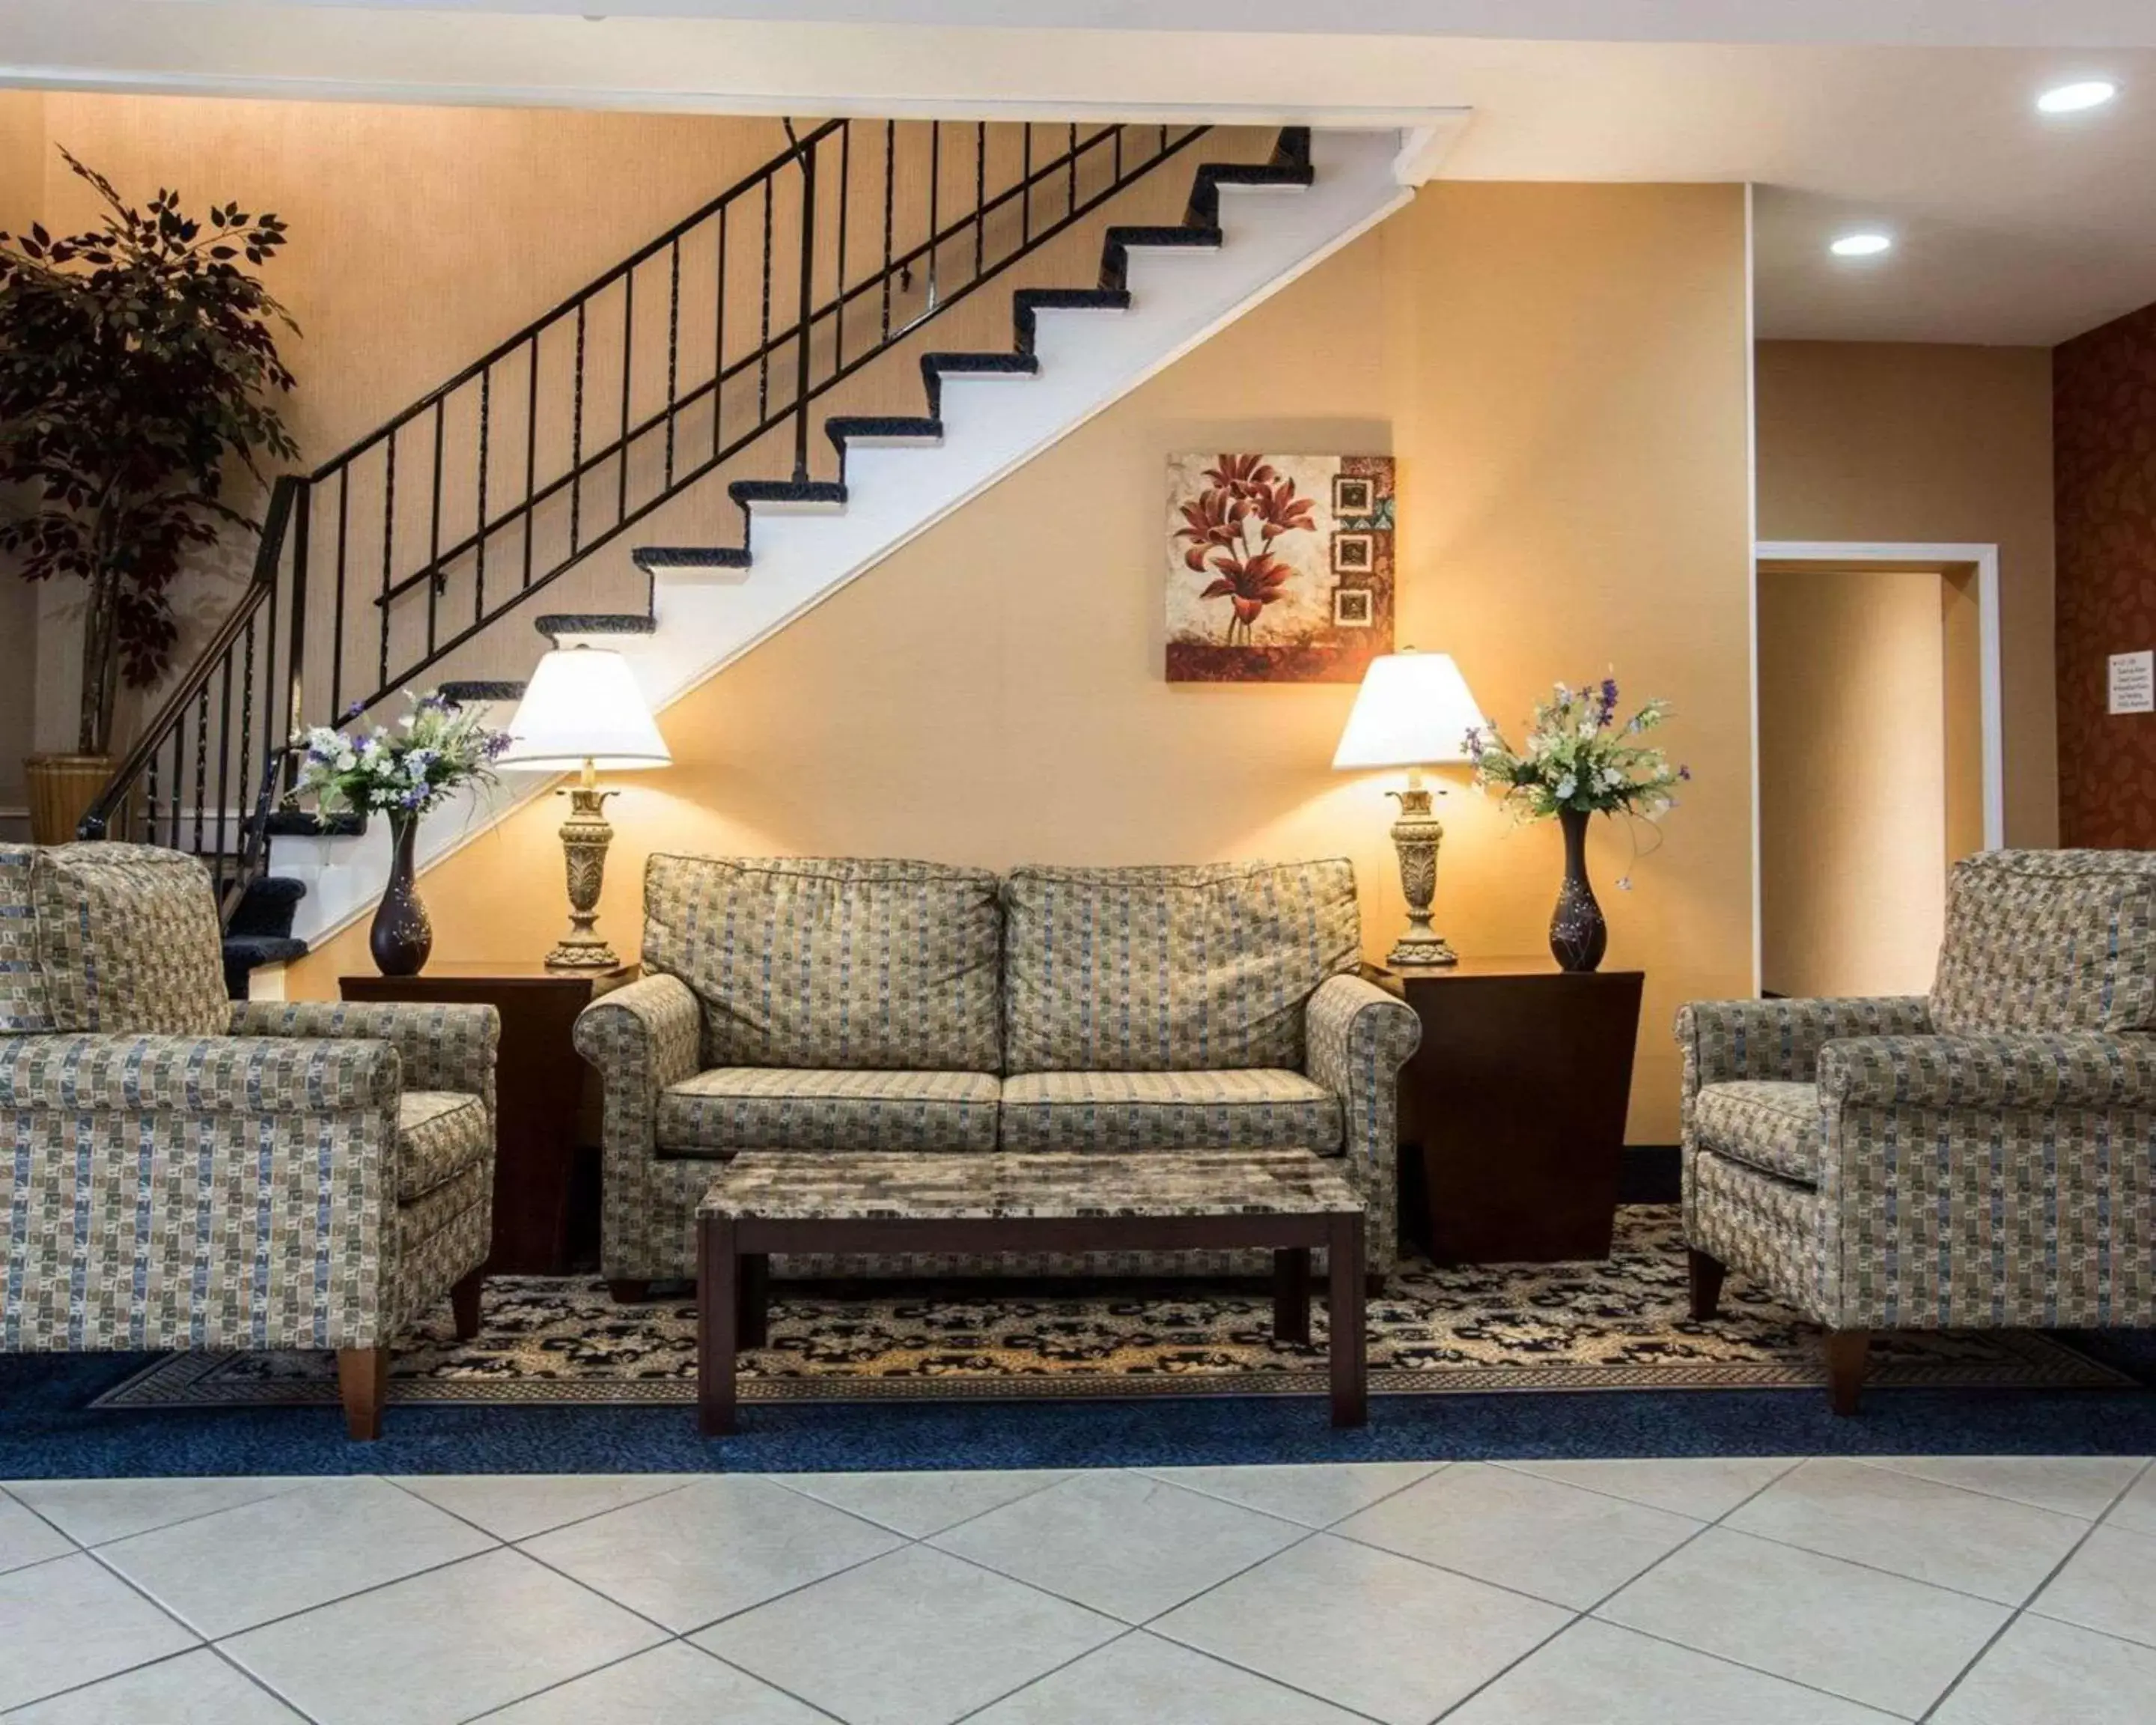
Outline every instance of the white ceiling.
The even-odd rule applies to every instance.
[[[1399,125],[1466,105],[1475,112],[1440,172],[1481,179],[1756,182],[1758,325],[1764,336],[2047,344],[2156,298],[2156,0],[1027,0],[1027,28],[984,27],[1013,15],[1013,0],[446,0],[357,8],[337,0],[0,0],[0,82],[44,86],[455,102],[506,101],[769,113],[1130,115]],[[2109,110],[2061,120],[2037,116],[2031,99],[2045,85],[2084,74],[2116,78],[2125,95]],[[1887,259],[1851,264],[1827,257],[1825,240],[1856,223],[1887,227],[1901,242]]]

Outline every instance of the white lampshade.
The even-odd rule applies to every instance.
[[[1407,650],[1376,658],[1369,664],[1332,762],[1335,769],[1365,769],[1457,763],[1467,760],[1466,732],[1486,724],[1457,666],[1449,655]]]
[[[619,654],[605,648],[578,645],[553,649],[540,660],[508,729],[513,740],[499,764],[527,769],[575,771],[588,760],[599,770],[617,771],[669,765],[671,757],[629,667]]]

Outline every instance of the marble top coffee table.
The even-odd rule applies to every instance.
[[[742,1153],[718,1173],[699,1208],[700,1419],[707,1435],[737,1430],[737,1350],[764,1345],[766,1256],[773,1252],[853,1254],[1131,1251],[1255,1248],[1274,1252],[1275,1334],[1281,1340],[1308,1345],[1310,1250],[1328,1250],[1330,1388],[1332,1424],[1358,1426],[1367,1420],[1363,1204],[1337,1163],[1296,1148],[1127,1153]]]

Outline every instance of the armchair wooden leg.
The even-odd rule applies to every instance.
[[[1838,1416],[1851,1416],[1857,1412],[1871,1337],[1867,1330],[1828,1331],[1824,1339],[1831,1411]]]
[[[648,1279],[608,1279],[608,1288],[613,1302],[619,1305],[640,1304],[649,1301],[651,1283]]]
[[[1706,1322],[1716,1317],[1727,1267],[1722,1263],[1696,1248],[1687,1248],[1687,1260],[1691,1317],[1697,1322]]]
[[[379,1436],[382,1410],[386,1398],[390,1351],[386,1346],[367,1348],[346,1348],[337,1351],[337,1368],[340,1392],[346,1417],[348,1437],[354,1441],[372,1441]]]
[[[481,1321],[481,1299],[485,1278],[483,1271],[475,1270],[454,1285],[450,1291],[455,1337],[459,1341],[470,1341],[479,1334]]]

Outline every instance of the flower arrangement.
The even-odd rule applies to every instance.
[[[1650,700],[1620,724],[1617,721],[1619,687],[1613,675],[1577,689],[1561,682],[1534,709],[1523,747],[1513,748],[1494,726],[1471,728],[1466,742],[1478,788],[1496,792],[1522,819],[1541,819],[1564,814],[1627,814],[1656,822],[1678,803],[1673,789],[1692,777],[1688,766],[1671,766],[1664,749],[1644,739],[1671,716],[1666,701]],[[1621,891],[1630,887],[1629,875],[1617,882]]]
[[[465,783],[494,783],[494,763],[510,744],[510,735],[480,724],[477,716],[435,692],[411,695],[412,708],[395,726],[351,734],[321,726],[295,735],[292,746],[303,751],[303,763],[295,790],[316,797],[318,818],[344,812],[380,812],[416,819]],[[347,724],[363,710],[356,705],[346,715]]]

